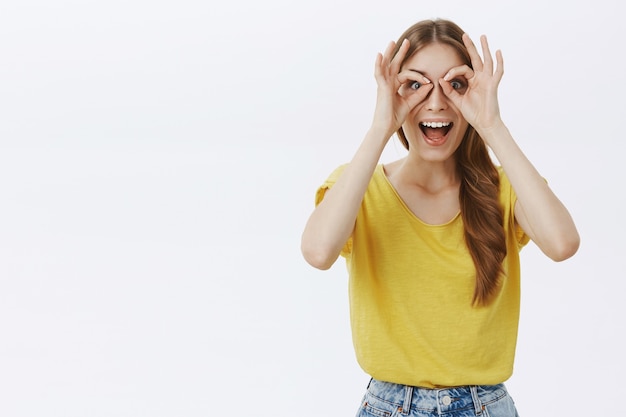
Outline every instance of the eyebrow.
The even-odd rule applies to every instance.
[[[425,75],[427,74],[419,70],[415,69],[409,69],[411,68],[407,69],[412,72],[414,72],[423,76],[427,78],[430,78],[427,76]],[[456,78],[461,78],[465,79],[464,75]]]

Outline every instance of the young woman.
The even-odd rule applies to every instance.
[[[519,148],[500,117],[496,90],[504,72],[501,51],[495,53],[495,65],[486,38],[481,36],[482,58],[470,38],[454,23],[446,20],[419,21],[376,58],[377,101],[372,125],[351,161],[335,170],[317,192],[316,206],[302,234],[302,251],[306,260],[317,269],[328,269],[341,254],[345,257],[350,277],[349,291],[353,339],[358,363],[372,377],[358,414],[363,416],[430,415],[464,416],[468,415],[517,416],[516,409],[503,384],[512,374],[519,315],[520,281],[519,250],[531,239],[551,260],[562,261],[576,253],[580,240],[570,214]],[[384,148],[395,132],[408,150],[408,156],[386,165],[378,162]],[[501,164],[496,167],[489,156],[488,146]]]

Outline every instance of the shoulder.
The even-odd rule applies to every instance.
[[[328,188],[335,184],[343,173],[345,169],[350,163],[344,163],[335,168],[330,174],[324,182],[323,186]],[[374,178],[379,177],[384,177],[388,171],[388,165],[384,165],[380,162],[376,167],[373,176]]]
[[[401,159],[382,165],[384,164],[379,164],[379,166],[376,170],[380,169],[387,177],[391,177],[397,173],[402,164],[403,160]]]

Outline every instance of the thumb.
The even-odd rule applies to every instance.
[[[434,87],[432,83],[427,83],[422,86],[415,92],[411,94],[406,98],[406,102],[410,110],[411,110],[424,100],[429,93]]]
[[[450,82],[446,81],[443,79],[439,79],[438,81],[445,95],[458,107],[458,104],[461,99],[461,94],[460,94],[454,89],[450,83]]]

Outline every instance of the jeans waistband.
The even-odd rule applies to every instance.
[[[508,394],[504,384],[490,385],[465,386],[433,389],[410,386],[380,381],[373,378],[368,386],[368,392],[382,401],[392,404],[397,408],[402,415],[408,415],[411,410],[420,410],[444,414],[450,412],[465,410],[474,410],[476,416],[482,416],[485,404],[496,401]]]

